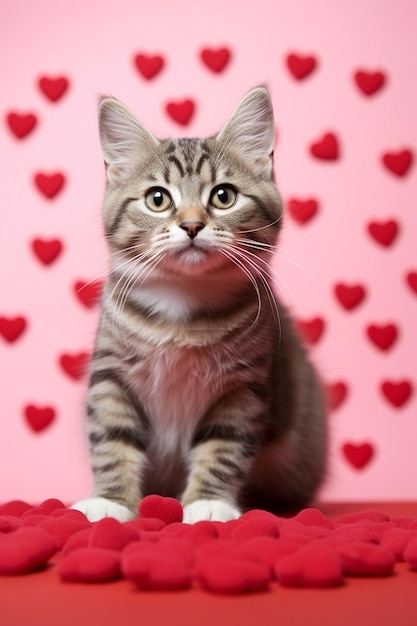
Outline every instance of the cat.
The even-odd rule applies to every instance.
[[[109,515],[123,522],[136,516],[140,500],[149,493],[180,498],[184,509],[184,522],[236,520],[248,508],[262,508],[277,512],[298,510],[312,501],[325,476],[327,455],[326,406],[322,386],[289,313],[274,292],[270,263],[282,224],[283,206],[272,172],[275,131],[272,103],[268,89],[262,86],[249,90],[218,134],[205,139],[156,139],[120,101],[105,96],[99,104],[99,129],[107,176],[103,213],[104,229],[110,251],[110,274],[103,290],[101,313],[93,355],[86,410],[94,486],[92,497],[72,505],[93,521]]]

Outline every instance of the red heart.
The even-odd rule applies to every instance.
[[[44,76],[39,78],[38,83],[39,87],[42,92],[50,101],[55,102],[59,100],[63,96],[67,90],[69,86],[69,81],[65,76],[52,77]]]
[[[295,198],[288,201],[288,210],[290,214],[295,221],[300,224],[304,224],[311,220],[317,213],[319,208],[318,200],[312,199],[300,200]]]
[[[328,405],[330,409],[333,410],[337,409],[345,400],[347,396],[348,392],[348,388],[347,384],[341,381],[340,381],[326,385]]]
[[[350,285],[339,283],[334,287],[335,294],[338,300],[343,307],[348,310],[351,310],[357,307],[363,300],[365,298],[366,292],[365,288],[361,285]]]
[[[165,62],[164,58],[160,55],[149,55],[142,53],[138,53],[134,58],[134,62],[137,69],[140,73],[145,79],[150,80],[160,73],[164,66]]]
[[[376,241],[383,246],[388,247],[393,243],[397,236],[399,231],[399,226],[397,220],[389,220],[385,222],[376,222],[374,221],[369,223],[367,228],[369,233],[373,238]]]
[[[22,113],[10,112],[7,116],[7,122],[10,129],[15,136],[19,139],[21,139],[28,135],[35,127],[37,123],[37,118],[35,114],[31,113],[26,114]]]
[[[311,144],[310,149],[311,154],[315,157],[322,160],[337,160],[340,154],[339,143],[336,135],[332,132],[328,132],[323,135],[321,139]]]
[[[168,114],[173,120],[182,125],[187,125],[190,121],[194,113],[195,109],[195,103],[190,99],[184,99],[186,100],[175,102],[170,102],[166,104],[166,110]]]
[[[24,414],[27,421],[30,426],[35,432],[39,432],[47,428],[54,420],[56,416],[55,408],[51,407],[39,407],[32,405],[27,405],[24,410]]]
[[[38,238],[32,241],[32,248],[34,253],[39,260],[45,265],[49,265],[55,261],[61,253],[63,248],[62,242],[58,239],[46,240]]]
[[[39,173],[34,176],[34,181],[36,186],[41,193],[47,198],[52,199],[61,191],[65,183],[65,176],[61,173],[57,172],[57,173],[48,174],[44,173]]]
[[[310,344],[316,344],[320,339],[324,331],[325,327],[325,323],[323,319],[319,317],[316,317],[309,320],[299,320],[297,323],[298,328],[306,342]]]
[[[406,278],[407,283],[411,289],[411,290],[417,294],[417,272],[415,271],[411,271],[407,273]]]
[[[306,56],[300,55],[296,53],[290,53],[286,58],[287,65],[291,73],[296,80],[301,80],[305,78],[313,72],[317,65],[317,59],[313,56]]]
[[[374,94],[382,88],[386,82],[386,78],[385,74],[381,71],[375,71],[375,72],[364,70],[358,70],[354,75],[354,79],[356,83],[359,88],[366,96],[370,96]]]
[[[229,62],[231,58],[231,51],[227,48],[223,47],[218,49],[212,49],[206,48],[201,51],[200,55],[203,62],[209,69],[216,73],[221,73],[225,68]]]
[[[74,292],[79,301],[87,308],[93,308],[98,302],[103,286],[103,282],[98,280],[93,281],[87,281],[89,282],[79,281],[75,282],[74,287]]]
[[[66,374],[75,380],[79,380],[83,378],[86,372],[89,360],[89,354],[84,352],[76,354],[64,354],[59,357],[59,362],[62,368]]]
[[[27,326],[27,321],[24,317],[20,316],[14,317],[8,317],[2,316],[0,319],[0,333],[5,340],[9,343],[13,343],[22,335],[25,330]]]
[[[409,149],[405,149],[398,152],[387,152],[382,155],[382,161],[384,165],[389,171],[397,176],[401,177],[406,175],[412,164],[414,157],[413,153]]]
[[[398,408],[402,407],[410,398],[412,394],[413,390],[412,384],[408,381],[405,380],[400,382],[386,381],[381,384],[381,390],[385,398],[394,406]]]
[[[398,335],[398,331],[397,327],[393,324],[389,324],[380,326],[372,324],[368,326],[366,330],[368,336],[375,346],[384,351],[389,350],[394,344],[397,339]]]
[[[374,449],[373,445],[369,443],[355,444],[347,442],[343,445],[342,450],[345,457],[352,466],[357,469],[363,469],[370,462],[374,455]]]

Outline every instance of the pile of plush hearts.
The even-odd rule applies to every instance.
[[[284,518],[259,510],[252,510],[237,520],[226,522],[203,521],[192,525],[182,523],[183,511],[179,501],[151,494],[140,503],[138,519],[123,524],[109,517],[91,524],[81,512],[66,508],[59,500],[49,499],[36,508],[22,501],[13,501],[0,506],[0,575],[18,575],[42,569],[56,553],[61,552],[57,565],[57,572],[62,581],[101,582],[125,578],[141,589],[167,590],[188,588],[195,584],[211,592],[238,593],[265,590],[272,581],[291,587],[327,587],[341,585],[349,576],[387,576],[394,573],[396,562],[404,561],[417,572],[417,518],[391,518],[381,511],[365,511],[330,520],[317,509],[307,508],[291,518]]]

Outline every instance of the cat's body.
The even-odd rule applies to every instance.
[[[179,497],[185,506],[185,521],[235,518],[242,509],[254,506],[276,510],[293,509],[308,504],[325,476],[326,432],[324,404],[320,384],[285,308],[273,294],[269,263],[281,224],[282,204],[271,173],[274,132],[272,110],[268,92],[260,87],[248,93],[220,133],[208,139],[156,140],[121,103],[108,98],[100,104],[100,131],[108,178],[103,217],[111,254],[110,276],[105,287],[90,380],[87,421],[95,483],[93,497],[74,505],[93,519],[109,515],[124,519],[135,515],[139,501],[147,492]]]

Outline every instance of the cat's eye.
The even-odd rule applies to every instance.
[[[155,212],[162,212],[170,208],[172,203],[172,199],[169,193],[165,189],[161,188],[154,188],[146,193],[145,200],[146,206],[151,210]]]
[[[237,193],[235,189],[230,185],[219,185],[212,190],[210,197],[210,204],[214,207],[218,209],[228,209],[232,207],[235,203],[237,198]]]

